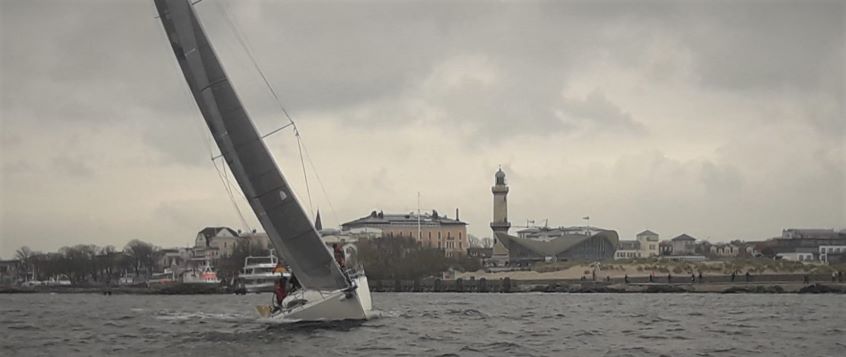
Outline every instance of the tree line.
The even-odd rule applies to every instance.
[[[481,261],[477,258],[461,255],[450,257],[446,257],[443,250],[422,245],[413,238],[405,237],[397,238],[387,238],[365,239],[359,240],[357,244],[359,261],[363,266],[369,279],[374,280],[412,280],[430,277],[439,277],[442,273],[451,269],[462,271],[475,271],[481,268]]]
[[[146,275],[151,275],[160,256],[160,249],[152,244],[135,239],[127,243],[123,250],[119,251],[112,245],[102,247],[91,244],[84,244],[62,247],[56,252],[45,253],[34,251],[25,246],[16,251],[16,259],[21,263],[22,280],[34,280],[67,279],[76,285],[86,282],[103,283],[117,282],[123,274]]]
[[[121,277],[128,275],[137,276],[148,276],[164,267],[158,266],[164,252],[152,244],[135,239],[127,243],[121,251],[112,246],[99,246],[91,244],[82,244],[63,247],[56,252],[45,253],[33,251],[25,246],[16,251],[16,258],[21,264],[22,280],[30,280],[69,279],[73,285],[88,284],[108,284],[117,283]],[[439,277],[441,273],[451,269],[462,271],[477,271],[481,266],[479,259],[463,255],[452,257],[446,257],[443,250],[424,246],[412,238],[392,238],[361,239],[357,244],[358,252],[358,262],[362,264],[369,278],[377,280],[418,279],[429,277]],[[240,271],[244,264],[245,258],[249,256],[268,256],[270,252],[259,245],[245,240],[237,243],[232,254],[216,259],[213,264],[219,278],[230,282]]]

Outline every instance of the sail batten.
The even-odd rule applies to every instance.
[[[234,90],[200,24],[189,0],[154,0],[159,15],[187,83],[221,153],[262,226],[282,259],[292,268],[303,287],[320,290],[335,290],[349,287],[349,283],[323,242],[270,154]]]

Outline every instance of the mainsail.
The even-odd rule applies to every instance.
[[[219,148],[258,219],[277,251],[288,265],[292,268],[303,287],[320,290],[335,290],[349,287],[349,283],[308,218],[274,161],[238,98],[200,24],[189,0],[155,0],[159,15],[182,71],[200,110]]]

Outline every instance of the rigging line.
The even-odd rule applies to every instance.
[[[311,195],[310,192],[310,188],[308,182],[307,174],[304,161],[302,147],[303,147],[300,136],[295,124],[294,127],[295,136],[297,140],[298,150],[304,177],[305,183],[309,204],[309,209],[313,218],[315,216],[313,208]]]
[[[220,2],[216,2],[224,16],[225,20],[232,30],[239,43],[244,50],[251,62],[251,63],[262,79],[265,85],[271,93],[278,107],[293,128],[298,144],[301,164],[303,171],[309,203],[309,207],[312,217],[314,217],[314,211],[304,161],[302,151],[302,144],[299,132],[293,119],[283,105],[276,91],[273,87],[260,67],[245,37],[240,32],[226,9]],[[271,134],[281,130],[281,128],[269,133]]]
[[[284,129],[293,125],[295,123],[291,122],[289,123],[284,125],[266,134],[262,135],[259,139],[260,140],[270,136]],[[216,160],[223,157],[223,153],[220,154],[212,157],[212,160]]]
[[[223,174],[228,192],[232,202],[235,207],[239,217],[243,226],[247,232],[252,232],[251,226],[247,222],[234,197],[233,190],[234,192],[233,185],[227,174],[227,166],[223,165]],[[246,196],[243,197],[246,199]]]
[[[239,206],[238,206],[233,193],[230,183],[226,174],[226,169],[225,164],[223,168],[224,171],[222,175],[220,169],[217,165],[216,161],[212,160],[213,165],[220,179],[223,184],[228,196],[236,211],[243,227],[248,231],[246,232],[251,232],[252,230],[251,226],[247,223]]]
[[[305,144],[304,139],[302,144],[305,157],[312,169],[320,187],[323,194],[326,200],[329,205],[332,217],[336,222],[340,223],[337,216],[335,209],[323,183],[319,175],[316,167],[310,157],[309,153]]]
[[[249,58],[255,70],[258,72],[264,83],[268,88],[275,100],[279,108],[286,118],[293,124],[293,120],[282,104],[278,95],[261,69],[249,45],[246,40],[241,34],[234,22],[230,17],[224,6],[218,0],[217,4],[223,14],[226,21],[233,31],[237,40]]]

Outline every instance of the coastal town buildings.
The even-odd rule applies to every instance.
[[[819,246],[818,260],[826,264],[837,264],[841,263],[846,262],[846,245],[842,245],[838,246]]]
[[[818,261],[820,253],[820,247],[827,246],[842,246],[846,245],[846,230],[836,231],[833,229],[801,229],[790,228],[782,230],[782,235],[762,242],[758,242],[754,245],[754,249],[764,256],[769,257],[774,257],[781,253],[809,253],[815,255]]]
[[[646,230],[636,235],[636,240],[620,240],[616,251],[614,257],[615,260],[624,259],[629,259],[653,257],[659,256],[660,252],[659,247],[659,235],[656,233],[649,230]]]
[[[555,236],[555,238],[545,239],[521,238],[502,233],[495,234],[497,238],[509,252],[509,265],[514,266],[530,266],[535,263],[540,262],[567,261],[599,261],[612,259],[619,241],[617,233],[612,230],[591,227],[588,231],[575,231],[564,229],[553,229],[551,230],[570,232]]]
[[[441,214],[434,210],[430,213],[420,214],[413,212],[405,214],[386,214],[381,211],[372,211],[370,215],[342,224],[342,231],[378,229],[383,237],[406,237],[415,239],[425,246],[440,249],[448,256],[464,255],[469,245],[466,228],[467,224],[459,219],[459,210],[456,208],[456,217],[453,219]]]
[[[741,251],[740,247],[734,245],[730,243],[718,243],[710,245],[709,252],[712,257],[736,257],[740,255]]]
[[[620,240],[616,252],[615,250],[614,260],[627,259],[634,259],[641,258],[642,256],[639,242],[635,240]]]
[[[507,195],[509,190],[505,180],[506,176],[500,167],[494,175],[495,183],[491,190],[493,195],[493,218],[491,225],[494,237],[492,256],[488,261],[489,265],[498,266],[523,267],[532,265],[538,262],[575,260],[592,261],[611,259],[614,255],[619,238],[615,231],[588,226],[580,227],[531,227],[517,232],[519,236],[512,236],[507,233],[511,226],[507,214]]]
[[[776,259],[789,260],[787,261],[809,262],[814,261],[814,255],[811,253],[806,253],[792,252],[790,253],[780,253],[776,254]]]
[[[324,242],[328,247],[332,247],[333,244],[353,244],[363,239],[373,239],[382,237],[383,233],[381,229],[377,228],[368,228],[355,228],[347,230],[342,230],[333,228],[320,230],[319,232]]]
[[[239,237],[238,233],[232,229],[227,227],[206,227],[197,233],[194,248],[198,255],[204,255],[211,259],[216,259],[222,257],[230,256],[234,250],[237,241]]]
[[[694,255],[696,252],[696,239],[686,234],[681,234],[671,240],[672,250],[671,255],[676,256],[685,256]]]
[[[789,228],[787,229],[783,229],[780,239],[837,239],[840,234],[833,229],[805,229]]]
[[[645,231],[638,233],[636,236],[638,242],[642,257],[654,257],[660,255],[659,248],[659,234],[646,229]]]

